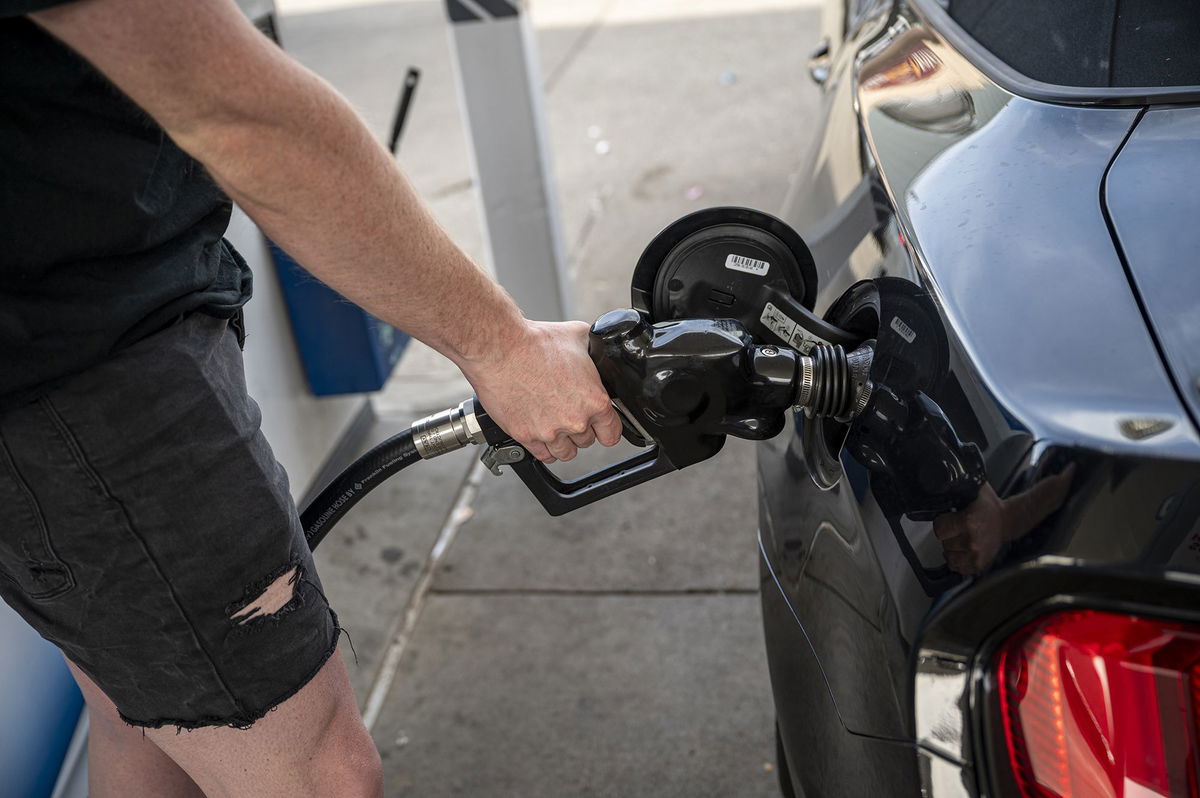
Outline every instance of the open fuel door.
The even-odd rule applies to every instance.
[[[759,342],[784,345],[806,355],[818,344],[839,344],[850,348],[859,341],[812,313],[817,290],[816,270],[812,255],[803,240],[790,226],[769,214],[741,207],[715,207],[692,213],[667,226],[647,245],[634,270],[631,287],[633,306],[654,322],[691,318],[727,318],[739,321]]]

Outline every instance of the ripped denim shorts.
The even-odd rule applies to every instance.
[[[130,724],[155,727],[248,726],[308,683],[336,649],[339,626],[322,593],[285,476],[261,433],[259,408],[247,395],[238,337],[228,321],[195,313],[116,355],[112,360],[61,382],[34,401],[0,414],[0,596],[97,683]]]

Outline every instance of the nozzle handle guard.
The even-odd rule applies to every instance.
[[[617,463],[600,469],[573,480],[562,480],[503,431],[476,401],[475,416],[481,427],[486,441],[492,448],[521,453],[517,457],[500,461],[512,468],[530,492],[551,516],[559,516],[676,470],[661,446],[655,444]]]

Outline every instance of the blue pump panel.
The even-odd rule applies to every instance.
[[[311,391],[317,396],[372,392],[382,388],[409,340],[409,336],[392,326],[375,318],[321,282],[305,270],[272,242],[270,246],[290,318],[292,330]]]
[[[8,606],[0,601],[0,795],[27,798],[50,798],[68,747],[79,720],[84,701],[57,648],[40,637]]]

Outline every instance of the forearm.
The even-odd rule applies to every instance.
[[[286,75],[274,84],[281,90],[247,114],[197,127],[190,135],[180,137],[180,144],[207,167],[212,175],[269,236],[326,283],[373,314],[404,329],[465,368],[481,356],[505,351],[522,332],[520,313],[511,299],[456,246],[428,211],[390,155],[371,136],[350,106],[321,80],[289,62]]]

